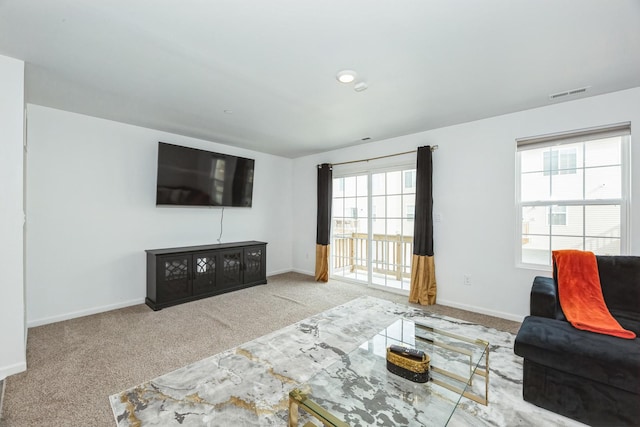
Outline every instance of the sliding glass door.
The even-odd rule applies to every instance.
[[[332,256],[331,275],[361,281],[368,282],[369,272],[368,252],[369,246],[369,183],[368,175],[358,175],[333,179],[332,228],[332,237],[331,248]]]
[[[413,220],[415,208],[415,168],[408,167],[391,170],[369,172],[357,175],[334,178],[332,218],[332,244],[331,273],[333,277],[354,280],[372,285],[408,292],[410,283],[411,263],[413,248]]]
[[[413,249],[414,215],[415,209],[415,181],[416,173],[415,168],[395,171],[375,173],[371,174],[372,184],[372,254],[371,261],[373,265],[372,284],[408,291],[410,286],[411,264]]]

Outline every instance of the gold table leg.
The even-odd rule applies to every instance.
[[[291,396],[289,399],[289,419],[288,426],[291,427],[298,427],[298,415],[299,417],[298,408],[298,404]]]
[[[324,426],[335,427],[349,427],[348,424],[330,413],[314,401],[308,397],[308,393],[299,389],[295,389],[290,393],[289,402],[289,427],[298,427],[299,421],[299,409],[303,410],[321,422]],[[314,423],[308,422],[302,427],[314,427]]]

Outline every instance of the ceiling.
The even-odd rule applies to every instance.
[[[348,0],[179,0],[0,0],[0,53],[26,62],[26,102],[90,115],[292,158],[361,143],[367,137],[374,141],[584,97],[640,86],[640,1],[636,0]],[[369,88],[357,93],[353,84],[340,84],[335,74],[342,69],[354,69]],[[588,86],[587,92],[551,100],[548,95]]]

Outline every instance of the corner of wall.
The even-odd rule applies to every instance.
[[[0,301],[0,342],[3,347],[0,353],[0,378],[26,370],[24,275],[24,93],[24,61],[0,55],[0,118],[0,133],[4,141],[0,146],[0,198],[3,204],[0,214],[0,269],[3,273],[2,297]]]

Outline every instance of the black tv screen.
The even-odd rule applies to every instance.
[[[156,205],[204,206],[237,207],[252,207],[252,201],[254,166],[254,160],[245,158],[159,142],[158,153],[157,188]]]

